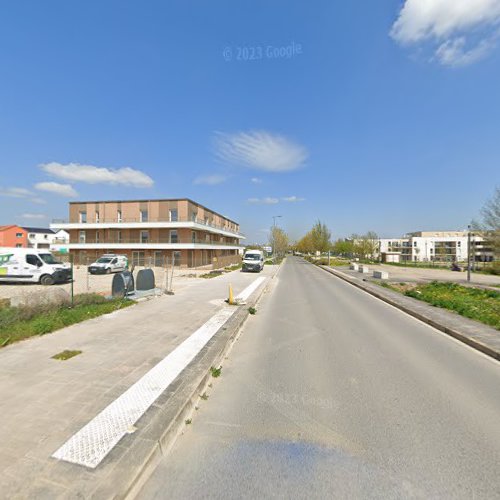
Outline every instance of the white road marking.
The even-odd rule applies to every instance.
[[[232,306],[225,306],[148,372],[125,392],[103,410],[93,419],[75,434],[51,456],[55,458],[94,469],[102,461],[113,448],[130,430],[139,419],[154,402],[189,364],[216,333],[239,308]],[[260,277],[250,284],[237,298],[245,301],[267,278]]]

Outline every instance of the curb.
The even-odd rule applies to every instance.
[[[464,332],[457,329],[455,325],[445,324],[445,321],[439,321],[431,318],[417,309],[428,310],[431,314],[435,312],[433,306],[399,294],[390,290],[384,290],[385,294],[373,287],[377,285],[368,285],[339,271],[320,265],[319,268],[339,278],[402,311],[427,324],[494,359],[500,360],[500,349],[486,344],[469,336]],[[477,328],[487,330],[490,336],[492,331],[500,337],[500,332],[489,327],[487,325],[477,324],[472,320],[459,316],[460,320],[465,323],[469,322]],[[437,309],[441,312],[453,313],[444,310]],[[403,298],[405,303],[401,303]]]
[[[134,464],[135,471],[128,470],[124,478],[124,471],[119,465],[117,469],[117,477],[113,478],[113,471],[108,475],[103,485],[99,485],[90,497],[98,499],[105,498],[132,500],[137,497],[142,488],[163,458],[167,455],[185,426],[185,421],[192,413],[200,397],[206,389],[211,380],[210,367],[221,365],[226,355],[232,348],[244,323],[250,315],[248,308],[256,305],[264,294],[270,289],[281,268],[281,264],[276,271],[253,299],[248,300],[217,332],[208,344],[190,364],[174,383],[173,393],[167,389],[142,418],[149,417],[144,426],[142,439],[131,443],[127,455],[133,456],[142,443],[146,443],[147,449],[142,455],[140,463]],[[193,390],[188,381],[191,375],[198,379]],[[173,407],[177,404],[174,415],[168,415],[167,406]],[[182,386],[189,385],[188,389]]]

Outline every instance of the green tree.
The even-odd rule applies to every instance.
[[[289,240],[288,236],[284,230],[276,226],[273,226],[270,231],[270,238],[269,243],[273,250],[274,255],[279,256],[283,256],[289,247]]]
[[[327,226],[318,220],[311,230],[311,235],[312,243],[314,251],[318,251],[322,253],[330,251],[331,245],[331,233]]]

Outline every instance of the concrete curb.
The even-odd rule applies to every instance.
[[[376,285],[370,284],[336,270],[323,266],[317,266],[325,271],[385,302],[477,350],[495,359],[500,361],[500,332],[492,328],[446,310],[440,309],[425,303],[390,290],[380,288]]]
[[[220,366],[236,340],[241,328],[249,316],[248,308],[255,306],[272,285],[281,268],[281,264],[264,286],[257,293],[256,297],[247,301],[224,325],[172,385],[145,414],[138,423],[139,432],[132,436],[126,436],[122,441],[110,454],[106,461],[118,463],[93,492],[91,497],[97,499],[135,499],[143,486],[164,456],[168,453],[185,426],[185,421],[193,412],[201,394],[205,391],[212,378],[210,370],[211,366]]]

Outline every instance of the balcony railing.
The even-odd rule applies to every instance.
[[[222,241],[218,241],[212,240],[208,241],[203,239],[192,239],[188,238],[184,239],[179,238],[175,239],[164,238],[156,239],[149,238],[147,239],[138,238],[126,239],[106,238],[92,239],[86,238],[85,241],[70,241],[69,244],[102,244],[106,245],[121,244],[148,244],[152,245],[157,244],[197,244],[202,245],[225,246],[242,246],[237,242],[233,243]]]
[[[118,220],[117,218],[99,218],[99,220],[88,220],[84,222],[76,220],[58,219],[53,219],[52,224],[106,224],[111,223],[115,224],[130,223],[141,223],[145,224],[150,223],[164,223],[191,222],[217,229],[228,231],[242,236],[244,235],[237,230],[225,225],[218,225],[211,222],[200,219],[192,218],[184,218],[178,217],[175,221],[168,218],[156,217],[158,218],[150,218],[146,221],[139,218],[123,218]]]

